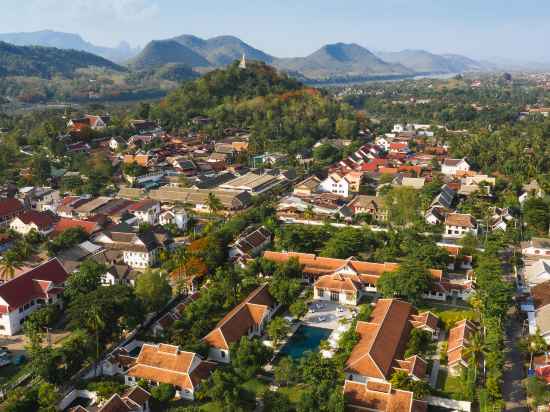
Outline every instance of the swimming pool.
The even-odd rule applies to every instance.
[[[333,330],[303,325],[301,325],[280,351],[280,355],[285,356],[289,356],[294,359],[298,359],[302,357],[306,351],[316,351],[318,348],[321,341],[328,339]]]

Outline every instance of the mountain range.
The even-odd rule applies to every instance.
[[[153,70],[168,65],[177,65],[191,69],[197,73],[204,73],[213,69],[223,67],[244,55],[250,60],[263,61],[301,80],[315,82],[346,81],[411,77],[416,75],[460,73],[470,71],[495,70],[495,66],[487,63],[474,60],[464,56],[453,54],[435,54],[422,50],[405,50],[398,52],[373,52],[357,44],[338,43],[326,45],[308,56],[291,58],[278,58],[253,47],[234,36],[220,36],[204,39],[191,35],[183,35],[164,40],[153,40],[140,51],[124,43],[116,48],[96,46],[84,40],[79,35],[52,31],[41,31],[30,33],[16,33],[0,34],[0,40],[19,45],[36,45],[78,50],[89,52],[117,62],[123,62],[132,70]]]
[[[60,32],[49,30],[42,31],[0,34],[0,41],[20,46],[34,46],[53,47],[61,49],[72,49],[92,53],[117,63],[122,63],[134,57],[140,52],[140,48],[133,48],[126,42],[121,42],[118,46],[114,48],[98,46],[86,41],[78,34]]]
[[[66,77],[71,77],[77,69],[92,67],[97,67],[121,72],[127,69],[97,55],[82,51],[72,50],[65,50],[56,48],[37,46],[18,46],[0,41],[0,77],[7,76],[29,76],[47,78],[58,75]]]

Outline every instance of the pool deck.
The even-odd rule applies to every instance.
[[[348,330],[355,315],[354,308],[346,307],[333,302],[321,301],[314,301],[309,306],[308,313],[299,321],[292,324],[291,329],[286,338],[282,341],[274,353],[274,360],[278,355],[281,350],[295,333],[301,325],[305,325],[315,327],[332,330],[332,332],[327,339],[332,349],[332,350],[321,351],[324,357],[332,357],[337,345],[340,335],[344,332]],[[265,368],[266,371],[271,371],[273,366],[269,363]],[[342,311],[337,310],[342,307]]]
[[[307,325],[328,329],[335,330],[344,324],[349,324],[354,316],[354,312],[351,308],[331,302],[321,301],[314,301],[309,306],[309,310],[302,320],[303,323]],[[341,308],[342,312],[337,311]]]

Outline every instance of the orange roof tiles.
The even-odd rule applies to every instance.
[[[202,339],[208,344],[213,347],[228,350],[230,344],[237,342],[243,336],[247,335],[250,328],[260,325],[271,307],[275,306],[275,301],[269,293],[267,283],[256,289],[238,305],[229,312],[223,319],[219,321],[215,328],[207,335]]]
[[[468,227],[473,228],[477,226],[477,224],[474,217],[468,214],[451,213],[447,215],[445,222],[446,226],[447,225],[463,227]]]
[[[357,321],[356,331],[360,336],[359,342],[354,347],[349,358],[346,363],[346,371],[368,377],[382,379],[389,379],[395,368],[404,369],[420,378],[424,376],[426,369],[425,361],[417,356],[412,356],[402,361],[402,358],[410,332],[414,326],[415,309],[410,303],[395,299],[379,299],[373,311],[369,322]]]
[[[128,375],[141,379],[151,380],[157,382],[170,384],[178,386],[182,388],[193,390],[203,376],[207,376],[214,367],[215,363],[203,361],[197,354],[190,352],[180,351],[177,346],[162,344],[156,345],[144,344],[136,360],[135,365],[128,370]],[[199,378],[193,382],[191,375],[199,366],[201,371]]]
[[[461,321],[449,331],[447,356],[448,358],[448,365],[452,366],[464,360],[463,351],[468,344],[469,339],[477,329],[476,325],[467,319]]]
[[[346,259],[340,259],[321,257],[314,254],[291,252],[280,252],[266,251],[263,255],[264,259],[277,263],[283,263],[287,262],[292,258],[296,258],[300,264],[304,273],[315,275],[331,274],[336,271],[346,268],[350,272],[354,272],[361,277],[368,276],[364,280],[368,281],[377,279],[385,272],[389,272],[397,270],[399,266],[397,263],[375,263],[357,260],[353,257]],[[433,277],[438,280],[442,279],[443,274],[442,270],[432,269],[430,271]],[[374,284],[377,282],[369,282]]]
[[[54,227],[54,233],[58,234],[68,229],[75,228],[79,227],[80,228],[90,235],[101,230],[100,225],[96,222],[94,222],[83,220],[66,218],[62,217],[57,222]]]
[[[368,384],[346,381],[344,385],[344,396],[346,401],[347,409],[352,411],[367,410],[373,412],[422,412],[427,410],[427,406],[426,402],[414,400],[412,392],[392,388],[389,392],[372,390]]]

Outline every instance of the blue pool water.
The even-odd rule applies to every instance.
[[[330,335],[332,331],[328,329],[321,328],[303,325],[302,324],[281,350],[280,354],[284,356],[289,356],[295,359],[301,358],[306,351],[316,351],[318,348],[321,341],[327,339]]]

